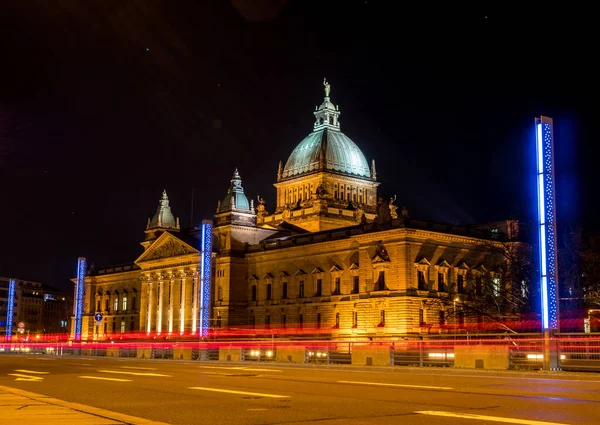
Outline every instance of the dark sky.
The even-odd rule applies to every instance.
[[[248,197],[264,196],[273,209],[277,166],[312,129],[312,110],[323,100],[322,78],[330,80],[332,101],[340,106],[342,130],[359,145],[368,160],[375,158],[383,192],[407,207],[413,217],[448,222],[480,222],[516,216],[523,220],[535,219],[533,119],[541,114],[554,117],[559,224],[597,228],[592,208],[598,150],[591,123],[598,101],[594,11],[561,8],[525,9],[501,2],[466,8],[407,8],[403,2],[379,1],[52,1],[3,1],[0,19],[0,223],[4,226],[0,248],[0,275],[22,277],[69,288],[78,256],[86,256],[100,267],[133,261],[140,253],[146,219],[154,213],[163,187],[168,191],[172,208],[184,227],[189,225],[193,192],[193,223],[212,217],[218,200],[224,197],[234,168],[239,168]]]

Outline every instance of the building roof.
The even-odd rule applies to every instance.
[[[370,169],[367,160],[356,144],[340,130],[339,109],[330,101],[328,84],[323,102],[314,113],[316,119],[313,127],[313,131],[296,146],[286,163],[281,175],[281,179],[287,179],[322,170],[332,171],[362,178],[374,179],[374,175]]]
[[[148,221],[147,229],[156,228],[179,228],[178,220],[174,217],[169,204],[169,199],[165,190],[164,189],[161,198],[159,201],[159,205],[156,212],[152,218]]]
[[[230,186],[226,195],[219,207],[218,212],[223,212],[230,211],[233,209],[246,211],[250,212],[251,208],[247,198],[244,193],[241,177],[237,168],[236,168],[230,182]]]

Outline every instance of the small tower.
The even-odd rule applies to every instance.
[[[256,226],[256,215],[245,194],[242,185],[242,180],[237,167],[230,181],[230,186],[224,199],[219,203],[217,212],[215,216],[215,227],[226,224],[235,224],[249,226]]]
[[[159,200],[159,205],[153,217],[148,219],[147,225],[145,231],[146,237],[142,245],[146,248],[150,245],[151,241],[155,240],[163,231],[179,232],[180,230],[179,218],[174,217],[169,204],[169,199],[166,190],[163,190],[162,196]]]

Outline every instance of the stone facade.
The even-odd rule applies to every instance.
[[[235,169],[226,197],[218,203],[214,221],[211,293],[211,328],[261,330],[266,334],[315,335],[342,340],[385,338],[417,333],[442,332],[447,322],[464,323],[464,308],[476,298],[508,296],[509,291],[497,268],[504,260],[494,248],[517,241],[518,223],[509,221],[476,228],[427,223],[411,219],[406,208],[398,215],[394,204],[378,195],[374,160],[370,166],[357,146],[340,131],[339,108],[331,103],[327,84],[326,99],[316,111],[313,131],[294,151],[284,166],[280,163],[276,182],[277,202],[273,213],[269,213],[263,198],[257,196],[258,206],[243,193],[241,174]],[[129,266],[91,272],[86,278],[83,338],[114,338],[129,331],[140,332],[148,336],[197,334],[199,327],[199,283],[200,245],[198,228],[183,230],[170,209],[168,198],[164,191],[155,216],[148,220],[143,254]],[[481,280],[493,281],[492,290],[481,291]],[[93,315],[98,312],[104,315],[102,325],[96,326]]]

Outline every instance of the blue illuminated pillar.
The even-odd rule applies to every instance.
[[[212,242],[212,220],[203,220],[201,228],[201,252],[200,275],[200,283],[199,287],[200,293],[199,324],[199,337],[204,338],[208,337],[210,313],[211,302],[211,298]]]
[[[8,301],[6,321],[6,340],[10,341],[12,337],[12,326],[14,314],[14,304],[16,288],[16,279],[10,279],[8,289]]]
[[[78,260],[77,276],[75,304],[75,312],[74,335],[74,341],[81,341],[82,331],[83,304],[84,302],[84,286],[86,267],[86,258],[81,256]]]
[[[547,368],[554,369],[558,367],[558,360],[550,350],[548,342],[552,332],[559,330],[559,300],[557,266],[556,243],[555,183],[554,168],[553,123],[551,118],[542,116],[535,119],[537,162],[536,166],[538,203],[538,230],[539,236],[540,276],[542,329],[545,340],[544,360]]]

